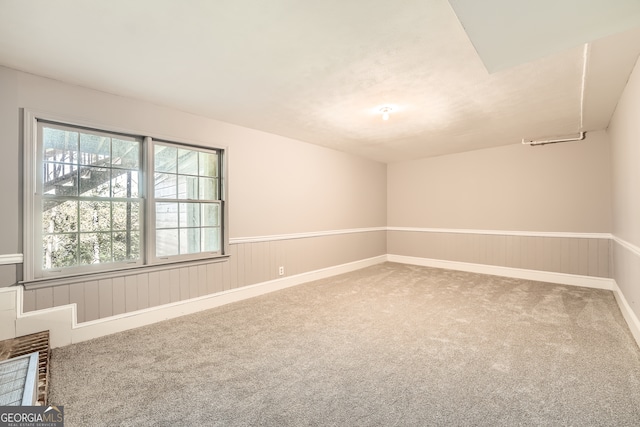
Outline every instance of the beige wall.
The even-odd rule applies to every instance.
[[[262,139],[249,135],[237,139],[237,143],[231,146],[230,153],[231,237],[243,237],[382,226],[386,226],[386,166],[381,164],[319,147],[269,135],[262,134]]]
[[[616,238],[614,244],[614,276],[625,298],[638,318],[640,318],[640,134],[640,66],[638,62],[619,101],[607,132],[611,138],[612,153],[613,233]]]
[[[611,192],[610,149],[607,133],[602,131],[588,133],[584,141],[534,147],[519,144],[388,165],[388,221],[391,228],[388,237],[388,253],[394,255],[607,278],[612,276],[610,265],[612,253],[608,234],[611,229]]]
[[[512,145],[457,154],[392,164],[388,165],[388,226],[463,229],[555,232],[609,232],[611,228],[611,186],[608,137],[605,132],[589,132],[585,141],[534,147],[524,146],[519,143]]]
[[[0,211],[0,229],[2,237],[0,241],[0,255],[21,253],[22,248],[20,236],[21,209],[20,182],[21,165],[20,118],[16,104],[18,87],[16,83],[17,79],[16,73],[0,66],[0,144],[3,163],[0,169],[0,184],[3,207]],[[5,286],[12,282],[13,273],[7,274],[3,270],[0,274],[0,286]]]
[[[619,101],[607,132],[610,137],[612,145],[613,217],[613,234],[635,245],[640,247],[640,65],[636,66]]]
[[[0,213],[0,255],[21,253],[21,140],[21,107],[93,123],[97,125],[177,140],[227,147],[229,154],[229,230],[231,239],[236,238],[379,227],[386,226],[386,165],[291,139],[225,123],[136,100],[62,83],[54,80],[0,67],[0,141],[4,163],[0,175],[4,206]],[[305,255],[325,265],[325,260],[336,260],[330,248],[305,248]],[[5,266],[0,271],[0,287],[16,283],[16,267]],[[378,255],[384,254],[386,249],[377,244]],[[363,259],[371,252],[362,248]]]

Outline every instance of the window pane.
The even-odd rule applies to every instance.
[[[156,256],[160,257],[164,256],[179,255],[178,234],[178,229],[169,229],[167,230],[156,230]]]
[[[202,228],[202,251],[207,251],[216,252],[220,251],[220,228]]]
[[[180,203],[180,222],[180,227],[200,227],[200,207],[198,203]]]
[[[202,226],[219,226],[220,224],[219,211],[220,213],[219,204],[211,203],[201,203],[202,211]]]
[[[43,127],[42,131],[43,145],[44,161],[58,162],[63,163],[77,163],[78,157],[78,132],[56,129],[55,128]]]
[[[205,176],[214,177],[218,175],[217,164],[218,166],[218,158],[216,153],[199,152],[199,176]]]
[[[111,169],[84,166],[80,168],[80,195],[87,197],[110,197],[110,191]]]
[[[165,228],[178,228],[178,203],[156,203],[156,228],[160,229]]]
[[[178,149],[178,174],[198,175],[198,152],[196,151],[185,149]]]
[[[84,165],[105,166],[110,166],[111,163],[110,158],[110,153],[111,149],[110,144],[110,138],[91,134],[82,133],[80,136],[80,150],[79,163]]]
[[[77,263],[77,234],[55,234],[53,235],[48,235],[43,238],[43,265],[44,269],[52,269],[73,266]]]
[[[187,199],[198,200],[198,178],[193,176],[188,176],[178,175],[178,199]]]
[[[140,206],[138,202],[113,202],[112,206],[113,224],[113,230],[115,231],[140,230],[140,223],[139,218],[140,212],[139,210]]]
[[[180,229],[180,254],[184,254],[197,253],[201,251],[200,234],[200,228],[189,228],[185,229]]]
[[[112,141],[112,164],[120,167],[132,169],[140,169],[140,142],[135,140],[128,140],[113,138]]]
[[[43,200],[42,225],[43,233],[49,233],[72,232],[77,231],[78,223],[78,201]]]
[[[136,231],[128,232],[113,233],[113,261],[121,261],[136,260],[140,259],[140,233]]]
[[[156,144],[154,150],[154,168],[155,172],[160,172],[177,173],[177,148],[165,146]]]
[[[109,262],[112,262],[111,251],[111,233],[107,232],[108,233],[80,233],[80,242],[79,265],[86,265]]]
[[[199,200],[215,200],[219,199],[217,188],[217,179],[207,178],[199,178],[200,184],[200,189]]]
[[[43,194],[63,196],[78,196],[78,168],[76,165],[46,162],[43,165]]]
[[[112,196],[118,198],[139,198],[139,175],[138,171],[132,170],[116,169],[112,169]]]
[[[80,232],[97,231],[109,231],[111,228],[111,202],[107,201],[80,201]]]
[[[42,179],[36,186],[32,205],[41,207],[41,211],[30,214],[39,232],[33,234],[42,240],[35,243],[43,247],[42,270],[107,263],[126,260],[141,260],[143,250],[143,213],[141,196],[154,189],[143,190],[142,153],[142,138],[113,134],[101,131],[38,121],[38,153],[33,161],[38,160]],[[172,198],[177,198],[177,149],[169,147],[160,158],[159,170],[173,168],[169,183],[174,183],[170,191]],[[176,202],[173,209],[173,223],[178,229],[178,206]],[[176,230],[175,248],[179,245]],[[37,276],[38,267],[30,276]],[[159,179],[165,186],[166,193],[166,180]]]
[[[168,198],[173,199],[177,198],[177,176],[172,174],[156,173],[154,178],[155,196],[157,198]]]

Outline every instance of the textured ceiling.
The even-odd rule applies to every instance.
[[[589,45],[583,110],[581,106],[584,57],[583,44],[565,48],[558,35],[561,52],[489,73],[447,0],[380,1],[376,0],[324,0],[318,3],[288,0],[126,0],[34,0],[30,1],[0,0],[0,64],[51,78],[172,107],[211,118],[342,150],[385,162],[391,162],[516,143],[522,140],[565,135],[579,131],[583,111],[583,131],[605,129],[640,50],[640,32],[637,28],[594,41]],[[376,107],[391,103],[398,108],[388,121],[383,121]]]

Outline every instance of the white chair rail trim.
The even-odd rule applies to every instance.
[[[565,238],[605,239],[609,239],[613,238],[612,233],[591,233],[569,232],[551,232],[529,231],[505,230],[491,230],[469,229],[432,228],[410,227],[402,227],[390,226],[386,229],[390,231],[413,232],[432,233],[470,234],[483,235],[519,236],[526,237],[542,237]]]
[[[20,264],[23,263],[23,254],[7,254],[3,255],[0,255],[0,265]]]

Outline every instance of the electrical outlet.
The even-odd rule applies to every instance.
[[[280,266],[278,270],[278,274],[281,276],[282,276],[286,273],[285,272],[284,266]]]

